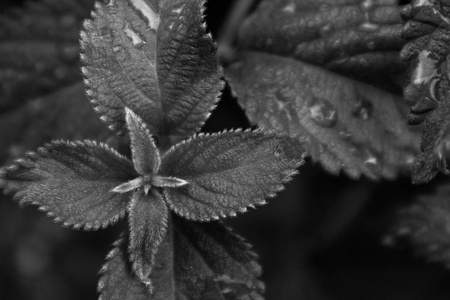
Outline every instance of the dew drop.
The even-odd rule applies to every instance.
[[[365,22],[359,26],[360,30],[364,31],[365,32],[374,32],[378,30],[379,26],[376,24],[369,22]]]
[[[319,125],[323,127],[331,127],[335,125],[337,121],[337,112],[334,106],[331,104],[323,100],[319,100],[314,102],[312,106],[309,107],[310,115],[311,119],[313,120]]]
[[[131,41],[133,45],[138,46],[143,44],[144,42],[138,33],[133,29],[129,23],[126,23],[124,29],[123,29],[125,33]]]
[[[381,169],[381,164],[379,158],[369,150],[367,149],[366,148],[363,152],[363,157],[362,157],[364,165],[372,172],[376,174],[380,174],[382,167]]]
[[[340,132],[339,130],[339,136],[344,140],[349,140],[352,136],[353,135],[349,132],[345,130],[341,130]]]
[[[319,29],[319,33],[321,35],[319,36],[326,37],[332,34],[333,32],[333,26],[331,24],[327,24],[323,26]]]
[[[367,120],[372,116],[373,108],[373,104],[368,101],[364,99],[362,99],[353,107],[352,112],[353,116],[354,116],[363,120]]]
[[[284,13],[285,12],[290,13],[294,13],[296,8],[296,7],[295,3],[291,3],[287,5],[283,8]]]

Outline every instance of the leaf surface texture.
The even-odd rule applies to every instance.
[[[275,196],[275,193],[283,189],[283,184],[289,181],[302,161],[304,150],[303,146],[298,140],[260,131],[231,131],[218,134],[196,136],[173,147],[164,155],[160,174],[173,176],[186,180],[188,184],[174,189],[168,188],[164,189],[166,200],[176,213],[186,218],[196,220],[207,220],[234,215],[238,212],[245,212],[247,207],[265,203],[266,198]]]
[[[135,177],[136,173],[128,160],[106,146],[90,141],[76,142],[55,141],[39,149],[37,153],[29,153],[25,159],[18,159],[12,166],[2,169],[0,177],[0,183],[6,193],[12,193],[21,204],[34,204],[65,225],[77,228],[96,229],[117,221],[125,213],[129,195],[109,192],[119,184]]]
[[[329,172],[336,174],[342,171],[355,179],[363,175],[373,179],[396,177],[399,172],[409,172],[414,157],[418,152],[418,136],[407,127],[401,97],[390,91],[398,89],[398,84],[384,86],[372,78],[381,76],[386,79],[387,74],[400,73],[401,69],[398,53],[404,42],[400,37],[402,25],[396,1],[283,1],[263,1],[253,14],[242,25],[238,39],[239,51],[235,61],[226,68],[225,73],[235,95],[251,121],[263,128],[284,132],[307,142],[307,150],[314,160],[320,162]],[[363,75],[371,72],[373,77]],[[374,83],[369,86],[364,81]]]

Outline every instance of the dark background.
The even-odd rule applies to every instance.
[[[426,262],[423,258],[416,257],[410,247],[392,247],[386,233],[395,219],[395,213],[398,208],[408,204],[416,193],[429,190],[428,186],[412,187],[408,178],[400,178],[393,182],[360,180],[350,180],[344,176],[332,176],[325,173],[319,165],[308,161],[300,169],[300,173],[277,198],[271,199],[268,205],[226,221],[237,232],[253,244],[264,270],[262,278],[267,288],[266,299],[303,299],[307,300],[332,299],[348,300],[355,299],[377,300],[382,299],[414,300],[425,299],[450,299],[450,272],[440,265]],[[63,228],[33,207],[20,208],[10,197],[0,195],[0,300],[20,299],[47,300],[96,299],[97,274],[112,243],[126,225],[124,221],[112,227],[94,232],[84,232]],[[219,106],[204,127],[203,131],[218,131],[227,128],[249,127],[248,121],[227,87]],[[234,2],[225,0],[209,0],[207,6],[207,23],[215,38]],[[22,5],[21,1],[3,0],[0,4],[0,12],[5,12],[8,7]],[[4,134],[15,128],[0,128],[0,135]],[[5,117],[8,112],[1,112],[0,119]],[[0,157],[1,161],[6,161],[9,157]],[[30,123],[37,121],[29,118]]]

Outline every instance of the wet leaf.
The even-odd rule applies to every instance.
[[[82,20],[89,16],[89,12],[93,4],[93,0],[64,0],[60,1],[54,0],[43,0],[41,1],[25,1],[23,8],[15,8],[1,13],[0,22],[0,112],[18,106],[24,102],[39,96],[55,91],[60,88],[81,80],[81,75],[79,71],[79,31],[81,27]]]
[[[413,205],[402,210],[397,217],[397,222],[388,237],[388,241],[392,242],[401,243],[408,242],[418,254],[425,257],[431,261],[440,262],[450,267],[450,193],[450,186],[447,184],[441,184],[434,192],[428,195],[423,195],[418,197]]]
[[[236,97],[252,123],[264,128],[273,129],[308,141],[308,152],[330,172],[336,174],[341,171],[356,179],[362,174],[372,179],[393,178],[401,171],[409,171],[418,147],[418,138],[405,124],[405,117],[401,107],[402,98],[392,93],[396,85],[389,81],[389,74],[398,74],[402,71],[398,53],[404,42],[400,37],[402,23],[396,1],[342,1],[338,4],[334,1],[279,0],[275,1],[263,1],[253,14],[249,16],[242,26],[238,40],[239,51],[236,55],[236,60],[225,69],[226,76]],[[365,84],[361,80],[370,82],[372,86]]]
[[[449,159],[450,141],[449,137],[450,121],[449,115],[450,109],[450,80],[448,76],[448,69],[450,50],[448,46],[450,42],[450,9],[445,3],[430,1],[421,2],[415,1],[401,12],[407,22],[403,30],[402,35],[405,39],[410,40],[402,49],[401,58],[409,67],[407,79],[404,88],[404,96],[407,103],[410,107],[410,113],[408,117],[408,122],[414,125],[424,122],[423,134],[421,146],[422,153],[415,161],[413,169],[413,183],[421,183],[429,181],[440,171],[446,174],[450,174]]]
[[[399,14],[401,7],[397,5],[398,0],[320,0],[316,1],[300,0],[264,0],[259,6],[254,13],[247,18],[239,30],[238,47],[242,49],[274,54],[279,56],[288,57],[314,65],[320,66],[334,72],[389,89],[400,86],[397,77],[402,74],[403,68],[399,60],[398,53],[405,41],[400,38],[403,22]]]
[[[402,170],[409,170],[418,148],[418,137],[406,126],[406,119],[398,104],[401,98],[385,91],[294,59],[266,53],[249,51],[241,54],[240,60],[227,67],[226,74],[235,94],[250,120],[263,128],[273,129],[307,141],[309,154],[329,171],[335,175],[342,170],[350,176],[356,178],[363,174],[370,178],[393,178]]]
[[[176,213],[186,218],[194,220],[207,220],[236,215],[236,212],[245,212],[247,208],[259,204],[264,204],[267,198],[274,197],[275,193],[284,189],[283,184],[290,180],[296,172],[296,168],[303,162],[304,149],[300,141],[291,138],[261,131],[231,131],[217,134],[196,136],[188,140],[174,146],[164,155],[160,175],[173,176],[186,180],[188,184],[175,188],[165,188],[164,192],[167,202]]]
[[[217,101],[222,88],[221,69],[217,62],[216,48],[210,34],[206,34],[202,14],[204,1],[154,1],[134,0],[127,2],[114,0],[105,5],[98,3],[92,20],[85,23],[85,30],[81,36],[83,51],[82,58],[86,66],[82,69],[86,80],[92,102],[104,122],[116,133],[125,133],[123,107],[128,107],[139,115],[148,126],[151,133],[158,137],[163,147],[195,133],[205,121]]]
[[[55,141],[43,147],[38,149],[37,153],[32,152],[27,154],[25,159],[18,159],[12,166],[2,169],[0,176],[0,185],[6,193],[14,194],[14,198],[22,204],[34,204],[66,226],[72,226],[76,228],[95,229],[106,226],[115,222],[125,214],[129,196],[110,192],[115,186],[136,176],[132,164],[127,159],[105,145],[90,141],[74,142]]]

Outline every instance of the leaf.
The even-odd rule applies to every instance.
[[[398,52],[405,43],[400,37],[403,23],[399,13],[401,8],[397,5],[398,0],[345,0],[337,2],[333,0],[320,0],[316,1],[298,0],[266,0],[261,2],[256,11],[247,18],[239,29],[238,42],[239,49],[269,53],[305,62],[381,87],[391,89],[399,86],[397,77],[403,73],[403,67],[398,58]]]
[[[75,0],[43,0],[41,1],[25,1],[23,8],[8,9],[0,18],[0,112],[17,106],[29,100],[55,91],[62,87],[70,85],[82,79],[79,70],[79,31],[81,27],[82,20],[88,16],[94,1],[90,0],[79,1]]]
[[[227,76],[240,102],[251,121],[262,127],[286,132],[291,136],[298,136],[308,142],[307,150],[315,160],[319,161],[329,172],[336,174],[341,170],[355,179],[363,174],[374,180],[381,177],[394,178],[400,170],[406,170],[417,152],[418,137],[408,129],[403,115],[396,102],[401,101],[398,97],[367,85],[292,59],[268,54],[248,52],[242,55],[242,60],[230,66],[227,70]]]
[[[128,260],[127,245],[127,241],[122,234],[121,237],[113,244],[114,248],[109,253],[106,258],[107,260],[100,271],[101,277],[98,286],[98,291],[100,294],[99,300],[147,300],[150,296],[148,289],[136,276],[131,270]]]
[[[0,184],[6,193],[13,193],[15,199],[19,200],[21,204],[33,204],[38,205],[40,210],[45,211],[57,221],[76,228],[95,229],[106,226],[115,222],[124,215],[128,201],[128,196],[110,192],[115,186],[137,176],[131,164],[127,159],[105,145],[90,141],[76,142],[55,141],[43,147],[38,149],[37,153],[30,152],[25,159],[16,160],[13,165],[2,170],[0,177]]]
[[[158,171],[161,161],[159,152],[148,129],[147,129],[146,125],[134,112],[127,108],[125,108],[126,112],[126,120],[131,141],[131,149],[134,166],[138,173],[142,175],[154,174]]]
[[[344,2],[340,5],[332,5],[330,1],[263,1],[256,11],[242,26],[238,41],[239,51],[235,61],[226,68],[225,73],[234,93],[251,122],[263,128],[275,130],[306,141],[306,149],[315,161],[319,161],[330,173],[337,174],[342,171],[354,179],[363,175],[373,179],[394,178],[400,172],[410,171],[412,162],[418,151],[418,136],[407,127],[401,105],[401,98],[390,92],[341,75],[334,72],[353,75],[355,71],[361,79],[365,64],[369,70],[375,65],[380,65],[377,77],[390,72],[388,65],[399,67],[398,51],[402,44],[400,37],[401,23],[395,15],[398,10],[394,1],[378,1]],[[385,14],[374,13],[383,10]]]
[[[159,248],[156,258],[156,264],[151,273],[151,280],[154,288],[151,294],[145,285],[141,283],[132,271],[126,255],[126,239],[122,236],[114,245],[114,249],[107,255],[107,261],[101,270],[102,276],[99,283],[100,300],[137,299],[165,300],[186,299],[240,299],[259,300],[263,299],[264,285],[257,279],[261,274],[261,268],[256,261],[257,257],[255,253],[250,250],[251,246],[242,238],[220,223],[195,223],[173,216],[170,221],[168,233]]]
[[[303,161],[304,148],[300,142],[294,139],[260,131],[232,131],[218,134],[196,136],[172,147],[163,157],[160,174],[174,176],[189,182],[183,187],[163,189],[167,202],[175,212],[179,215],[192,220],[200,220],[204,221],[229,216],[234,216],[238,212],[245,212],[247,208],[257,204],[264,204],[266,198],[275,196],[276,192],[283,190],[283,184],[290,180],[293,175],[297,173],[296,169]]]
[[[0,130],[0,164],[4,164],[12,158],[18,158],[24,155],[27,149],[34,149],[45,143],[53,139],[96,139],[105,141],[110,140],[110,133],[99,120],[86,98],[83,87],[81,82],[60,89],[53,93],[31,100],[27,103],[19,108],[6,112],[0,116],[0,128],[8,128],[8,130]]]
[[[413,183],[421,183],[430,181],[439,171],[450,175],[450,170],[448,166],[449,148],[449,124],[450,120],[448,116],[450,109],[449,97],[450,81],[448,77],[448,57],[450,53],[448,46],[450,42],[450,14],[431,2],[422,3],[414,3],[408,6],[402,11],[402,15],[407,22],[402,33],[403,37],[410,40],[401,51],[401,58],[405,64],[409,66],[408,77],[405,82],[404,89],[405,100],[410,107],[410,113],[408,117],[408,122],[413,125],[425,122],[421,146],[422,154],[417,157],[413,169]]]
[[[206,34],[202,16],[204,0],[188,1],[146,1],[142,0],[118,1],[113,0],[106,5],[98,3],[92,20],[85,22],[85,30],[81,35],[81,43],[84,52],[82,58],[86,66],[82,69],[92,102],[104,122],[114,131],[119,134],[124,132],[124,123],[123,108],[126,106],[137,113],[149,127],[150,132],[160,139],[165,139],[161,143],[168,143],[194,134],[202,125],[215,105],[223,85],[220,79],[221,69],[217,61],[216,48],[210,34]]]
[[[134,193],[132,200],[128,209],[129,213],[130,239],[130,244],[129,248],[130,258],[133,263],[133,268],[141,281],[151,288],[151,284],[148,278],[155,261],[155,256],[167,230],[168,214],[169,213],[166,205],[163,200],[162,195],[153,188],[148,196],[141,190]]]
[[[151,276],[155,287],[152,299],[158,300],[187,299],[263,299],[260,293],[264,292],[264,285],[257,279],[261,274],[261,269],[256,260],[256,255],[250,251],[250,246],[240,237],[232,233],[230,229],[218,223],[211,222],[207,223],[190,222],[174,216],[172,225],[170,227],[172,232],[164,241],[157,255],[157,266]]]
[[[388,240],[407,240],[413,247],[414,251],[432,261],[444,263],[448,267],[450,267],[450,201],[450,186],[447,184],[442,184],[432,194],[426,195],[422,195],[415,201],[413,205],[402,210],[397,217],[397,221]]]

